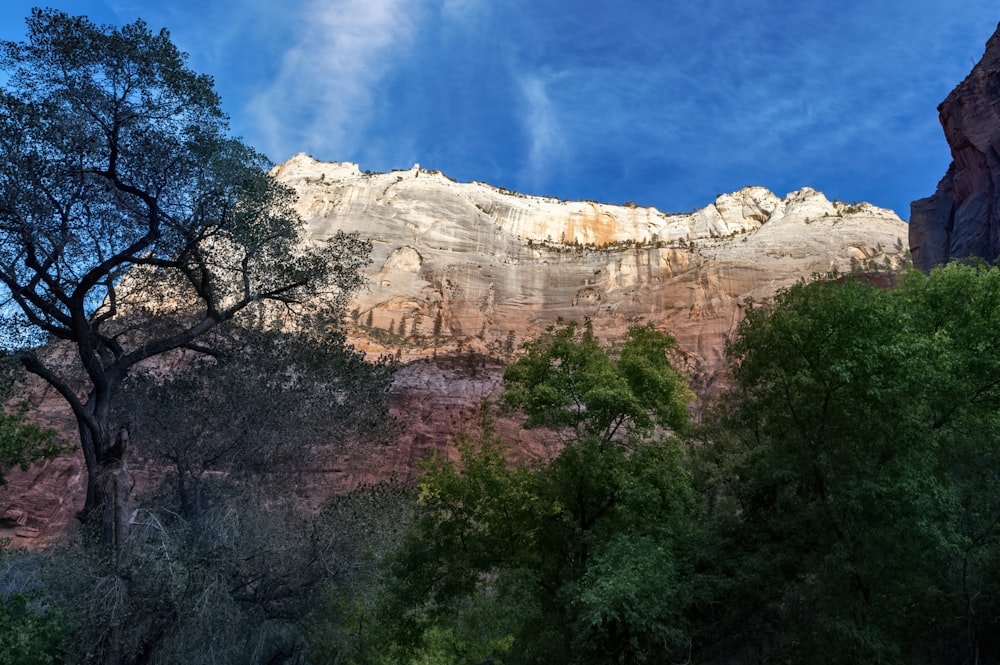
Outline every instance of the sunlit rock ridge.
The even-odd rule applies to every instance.
[[[907,227],[894,212],[870,205],[831,202],[821,193],[805,187],[782,198],[762,187],[747,187],[690,213],[668,214],[654,208],[529,196],[480,182],[457,183],[442,173],[421,168],[373,174],[364,172],[354,163],[323,163],[301,153],[273,170],[277,179],[293,187],[299,195],[298,208],[315,240],[323,241],[339,230],[357,231],[374,241],[373,261],[367,272],[370,286],[353,302],[352,325],[357,343],[372,350],[399,353],[404,359],[437,353],[449,345],[487,352],[508,349],[560,319],[590,320],[601,338],[613,339],[634,323],[649,321],[675,335],[692,360],[711,371],[721,366],[725,336],[735,328],[747,297],[763,298],[803,277],[860,264],[898,265],[904,258]]]

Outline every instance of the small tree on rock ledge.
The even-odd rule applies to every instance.
[[[99,528],[100,541],[113,548],[123,541],[127,514],[127,433],[115,427],[111,410],[122,381],[136,364],[177,348],[211,351],[201,340],[215,326],[275,305],[292,314],[319,297],[335,308],[360,284],[359,267],[366,262],[370,246],[354,235],[339,235],[316,247],[304,248],[302,223],[292,208],[293,194],[267,175],[267,159],[228,134],[228,123],[210,77],[191,72],[166,31],[153,34],[141,20],[117,29],[54,10],[34,10],[28,21],[28,42],[0,42],[0,64],[5,78],[0,91],[0,318],[7,344],[20,347],[16,355],[25,368],[48,382],[69,404],[77,421],[88,475],[86,503],[80,519]],[[74,345],[76,368],[61,365],[27,348],[33,344],[57,339]]]

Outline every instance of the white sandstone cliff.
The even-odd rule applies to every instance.
[[[724,338],[734,329],[746,297],[761,298],[814,273],[849,269],[852,262],[898,265],[903,261],[907,226],[893,212],[866,204],[852,205],[831,201],[808,187],[781,198],[761,187],[747,187],[689,214],[667,214],[650,207],[624,206],[527,196],[482,183],[458,183],[437,172],[418,168],[379,174],[363,174],[354,163],[323,163],[301,154],[274,169],[276,177],[299,192],[298,208],[315,239],[324,240],[338,230],[357,231],[374,241],[373,262],[368,271],[370,287],[353,302],[355,339],[375,351],[399,352],[403,358],[415,358],[450,344],[478,350],[498,350],[536,335],[559,318],[592,321],[599,337],[613,339],[635,321],[650,321],[675,335],[686,352],[711,372],[722,366]]]

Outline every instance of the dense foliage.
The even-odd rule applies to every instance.
[[[0,486],[5,485],[4,470],[16,466],[26,470],[33,462],[54,457],[64,450],[55,439],[54,432],[38,426],[26,418],[27,404],[17,403],[12,394],[18,371],[10,356],[0,353],[0,405],[5,405],[0,412]]]
[[[905,273],[896,287],[886,291],[856,277],[803,283],[781,292],[769,303],[752,303],[731,344],[733,390],[721,396],[711,442],[699,451],[707,466],[706,497],[714,507],[714,551],[721,562],[720,604],[712,619],[722,621],[727,647],[760,650],[768,659],[798,662],[995,662],[997,656],[994,573],[998,554],[996,466],[1000,377],[1000,270],[981,265],[948,265],[929,274]],[[719,635],[708,634],[704,640],[718,644]]]
[[[0,549],[0,665],[53,665],[64,662],[70,651],[71,641],[74,635],[64,609],[54,603],[51,594],[46,593],[41,580],[37,575],[37,567],[27,571],[15,570],[16,564],[13,560],[18,558]]]
[[[461,662],[479,662],[489,656],[505,662],[646,662],[650,653],[682,655],[686,650],[685,622],[681,614],[693,592],[682,548],[692,530],[695,502],[674,441],[644,441],[631,449],[592,437],[571,441],[551,463],[535,468],[507,464],[504,445],[488,437],[477,442],[463,441],[461,467],[438,459],[423,477],[418,517],[393,564],[387,618],[395,624],[404,653],[419,653],[433,645],[442,628],[453,633],[455,659],[466,649],[477,656],[461,656]],[[481,614],[478,630],[459,632],[469,606]]]
[[[173,491],[160,496],[188,519],[195,519],[211,504],[211,494],[219,489],[218,478],[222,473],[229,484],[252,480],[260,492],[265,485],[279,496],[291,490],[304,467],[330,465],[332,456],[386,441],[398,432],[398,425],[388,412],[387,395],[396,365],[386,359],[371,363],[348,344],[343,332],[335,323],[309,320],[308,333],[291,334],[279,331],[224,325],[213,336],[214,358],[191,357],[167,374],[157,371],[134,371],[125,383],[116,415],[119,422],[140,424],[131,440],[131,458],[146,467],[169,468],[168,481]]]
[[[673,339],[648,326],[634,328],[618,348],[602,347],[589,328],[568,324],[526,344],[523,355],[506,371],[504,402],[508,408],[525,407],[530,423],[560,429],[568,435],[559,453],[548,463],[513,463],[511,450],[494,434],[488,415],[478,436],[459,439],[457,463],[437,455],[426,461],[414,522],[387,565],[380,597],[365,610],[371,619],[368,631],[343,644],[339,653],[354,657],[351,662],[516,663],[558,663],[652,662],[669,657],[683,660],[690,647],[683,610],[692,600],[695,590],[685,546],[695,529],[697,506],[677,439],[664,428],[682,431],[689,423],[684,401],[691,395],[669,358],[676,351]],[[357,646],[363,638],[370,646],[363,650]]]
[[[489,428],[458,443],[460,459],[431,458],[422,477],[416,517],[381,578],[378,600],[364,605],[365,629],[340,643],[347,662],[468,663],[672,663],[676,662],[953,663],[999,662],[1000,497],[996,483],[1000,373],[1000,270],[983,265],[948,265],[928,275],[907,272],[891,290],[876,286],[862,275],[831,276],[784,289],[768,302],[750,302],[729,347],[729,388],[703,409],[699,425],[690,427],[675,403],[688,393],[670,365],[672,344],[649,326],[633,330],[621,346],[606,348],[585,328],[570,324],[529,343],[505,376],[504,406],[523,409],[529,425],[553,427],[568,434],[560,451],[546,463],[519,462]],[[675,396],[669,408],[658,411],[640,400],[647,394]],[[621,367],[645,367],[645,382],[629,382]]]
[[[687,405],[693,397],[682,375],[671,363],[671,357],[677,354],[676,340],[648,325],[632,327],[621,345],[613,354],[602,348],[588,323],[581,328],[574,321],[560,328],[550,328],[539,338],[524,344],[523,355],[505,371],[504,406],[509,410],[522,409],[527,416],[525,427],[543,426],[557,429],[570,428],[577,437],[594,436],[608,440],[625,437],[644,437],[656,426],[683,430],[688,420]]]

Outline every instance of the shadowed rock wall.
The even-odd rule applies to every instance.
[[[988,40],[984,56],[962,83],[958,85],[938,107],[941,124],[952,155],[952,162],[933,195],[913,202],[911,208],[909,239],[914,265],[926,271],[953,258],[981,257],[993,263],[1000,254],[1000,25],[996,33]]]

